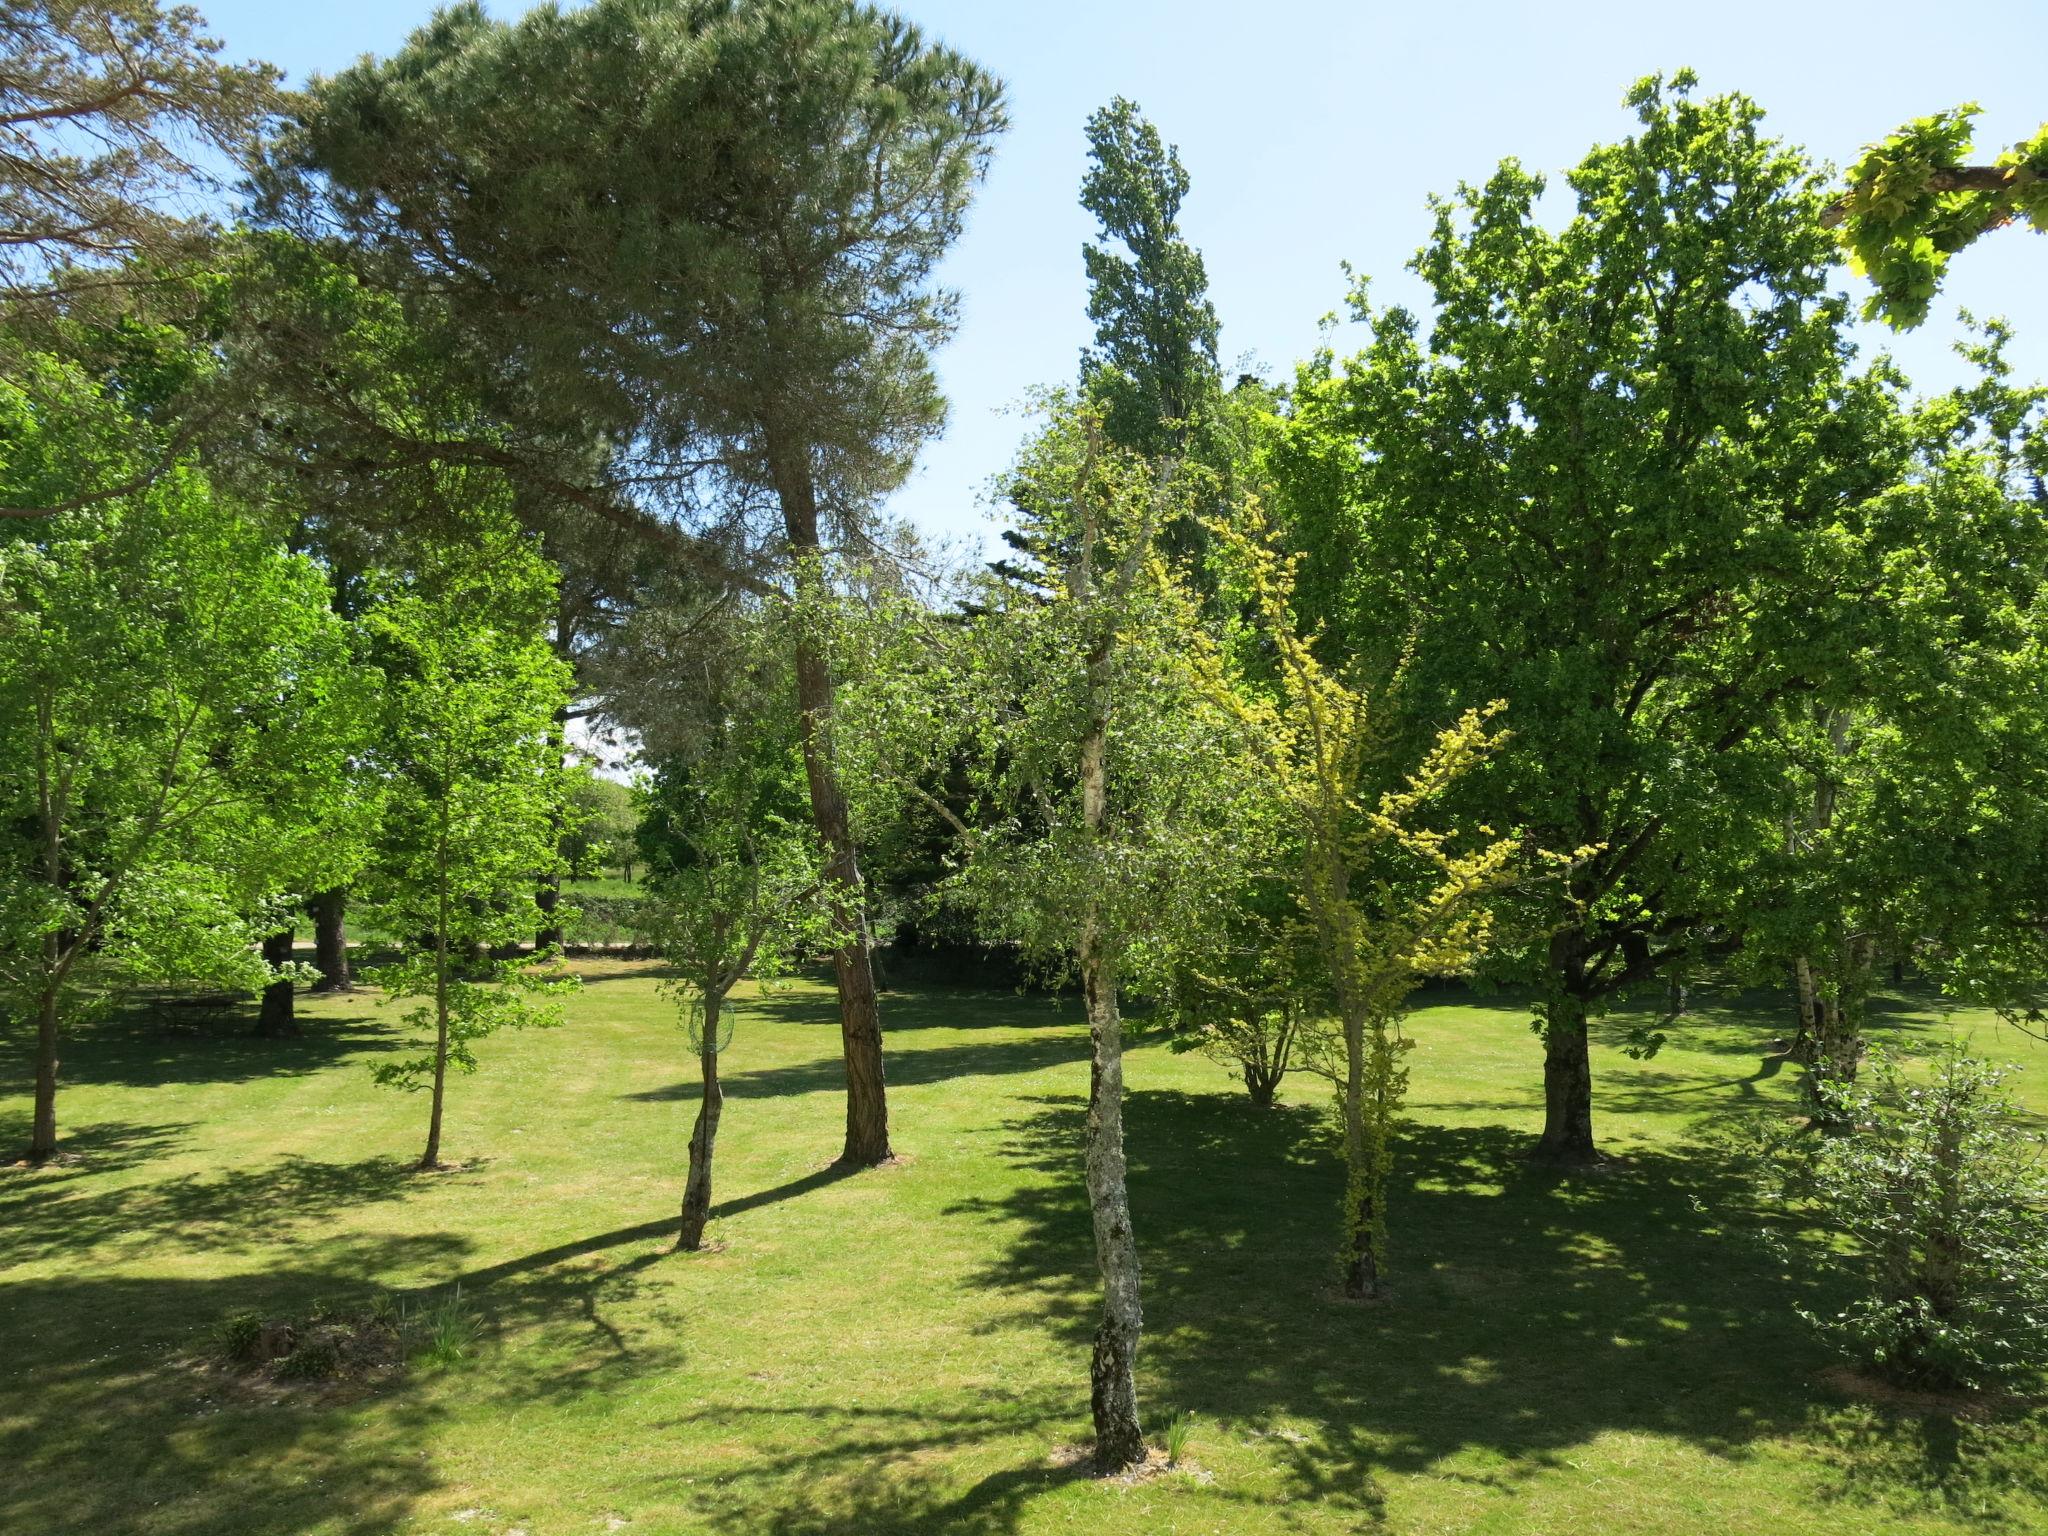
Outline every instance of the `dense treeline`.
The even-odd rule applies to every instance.
[[[1347,1190],[1332,1241],[1348,1296],[1382,1297],[1400,1262],[1386,1207],[1409,1068],[1401,1019],[1424,981],[1463,975],[1528,995],[1547,1112],[1531,1157],[1571,1166],[1600,1160],[1589,1036],[1603,1012],[1649,990],[1672,1004],[1638,1054],[1683,1027],[1686,984],[1720,974],[1779,983],[1838,1190],[1854,1185],[1865,1127],[1918,1124],[1890,1067],[1864,1081],[1862,1019],[1880,966],[1913,966],[1953,993],[2034,1020],[2048,942],[2048,396],[2010,378],[1997,325],[1964,338],[1974,382],[1931,397],[1852,341],[1826,182],[1744,96],[1707,96],[1685,72],[1632,89],[1633,130],[1567,172],[1568,212],[1539,218],[1547,182],[1515,162],[1439,201],[1414,267],[1429,295],[1423,314],[1352,298],[1363,349],[1225,387],[1203,263],[1178,226],[1191,177],[1134,103],[1116,100],[1087,123],[1091,343],[1002,476],[1010,553],[979,572],[939,574],[881,508],[945,417],[931,360],[955,313],[935,275],[1006,121],[995,78],[890,14],[840,0],[606,0],[502,23],[471,3],[445,9],[398,50],[283,97],[268,70],[222,67],[192,18],[136,0],[10,11],[0,92],[0,284],[0,982],[37,1055],[31,1159],[56,1154],[62,1041],[135,985],[263,993],[265,1028],[289,1029],[297,916],[314,914],[325,985],[351,985],[343,915],[386,940],[373,984],[412,999],[421,1053],[377,1074],[428,1095],[424,1169],[441,1161],[446,1081],[498,1027],[559,1022],[565,873],[631,854],[704,1085],[685,1175],[679,1246],[698,1248],[710,1213],[733,987],[813,958],[834,968],[845,1066],[844,1164],[872,1166],[917,1135],[888,1116],[877,929],[979,945],[1082,995],[1093,1045],[1083,1175],[1104,1293],[1090,1376],[1100,1467],[1140,1462],[1141,1243],[1125,1188],[1122,1055],[1127,1004],[1238,1070],[1258,1106],[1296,1069],[1329,1079]],[[1897,1367],[1965,1378],[2042,1319],[2038,1180],[1989,1118],[1996,1077],[1952,1062],[1926,1188],[1892,1239],[1956,1256],[1965,1208],[1999,1212],[1997,1264],[1888,1264],[1859,1338]],[[194,133],[247,170],[247,199],[221,228],[169,218],[158,205]],[[647,769],[631,799],[576,761],[579,720],[637,742]],[[94,163],[38,124],[100,122],[111,150]],[[1884,1251],[1875,1216],[1836,1195],[1849,1235]],[[1858,254],[1878,237],[1852,188]]]

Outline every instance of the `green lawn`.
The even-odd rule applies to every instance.
[[[306,1036],[284,1043],[116,1020],[70,1044],[60,1114],[70,1157],[47,1170],[0,1173],[0,1532],[295,1536],[299,1533],[974,1533],[1501,1532],[1820,1533],[2048,1530],[2048,1410],[2018,1404],[1982,1416],[1857,1401],[1790,1309],[1838,1295],[1831,1265],[1787,1274],[1748,1238],[1754,1212],[1725,1158],[1691,1139],[1703,1116],[1790,1105],[1796,1085],[1763,1057],[1780,1009],[1706,1005],[1652,1062],[1598,1050],[1598,1122],[1617,1165],[1563,1180],[1513,1160],[1536,1121],[1537,1047],[1517,1009],[1444,993],[1415,1016],[1413,1113],[1396,1180],[1396,1300],[1362,1309],[1335,1295],[1332,1216],[1339,1186],[1315,1082],[1291,1079],[1281,1110],[1253,1112],[1221,1067],[1149,1044],[1131,1062],[1132,1195],[1148,1285],[1140,1388],[1154,1434],[1177,1409],[1197,1415],[1190,1471],[1131,1486],[1093,1482],[1052,1454],[1084,1437],[1093,1258],[1077,1170],[1085,1043],[1071,1003],[929,988],[887,999],[896,1166],[841,1177],[836,1014],[819,984],[747,1001],[732,1048],[713,1252],[683,1257],[668,1249],[696,1087],[650,966],[592,962],[566,1028],[485,1043],[483,1074],[453,1085],[445,1152],[467,1166],[435,1177],[408,1172],[424,1134],[424,1101],[373,1087],[368,1069],[401,1041],[369,996],[305,1000]],[[380,1389],[253,1394],[183,1362],[223,1314],[460,1282],[489,1324],[475,1359]],[[27,1040],[4,1039],[0,1136],[25,1137]],[[1879,1033],[1918,1044],[1951,1026],[1910,1001],[1888,1002]],[[2048,1111],[2048,1050],[2006,1031],[1990,1044],[2035,1066],[2021,1088]]]

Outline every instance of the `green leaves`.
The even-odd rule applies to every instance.
[[[4,781],[6,890],[0,934],[8,979],[28,990],[70,973],[70,959],[45,955],[40,940],[61,933],[64,957],[89,946],[103,972],[252,982],[263,970],[246,952],[250,919],[264,896],[346,879],[353,844],[322,816],[367,728],[370,679],[355,662],[318,570],[281,549],[268,530],[189,467],[175,467],[144,490],[78,512],[0,526],[0,780]],[[0,433],[10,445],[0,499],[30,488],[60,493],[118,463],[124,416],[81,376],[45,359],[26,387],[0,387]]]
[[[1526,936],[1514,966],[1533,978],[1555,970],[1547,934],[1576,930],[1567,985],[1592,999],[1729,939],[1743,913],[1754,865],[1784,824],[1772,729],[1780,703],[1834,668],[1857,599],[1841,578],[1863,536],[1862,505],[1897,482],[1910,461],[1910,435],[1889,378],[1853,376],[1842,305],[1825,292],[1830,251],[1811,169],[1763,131],[1759,109],[1740,95],[1700,99],[1688,77],[1636,87],[1637,133],[1591,151],[1569,175],[1575,210],[1559,228],[1538,219],[1542,181],[1513,162],[1437,206],[1434,233],[1414,264],[1433,292],[1429,317],[1363,308],[1373,340],[1347,367],[1310,369],[1273,453],[1276,519],[1306,556],[1301,588],[1324,627],[1319,656],[1410,657],[1403,683],[1411,751],[1464,710],[1507,699],[1517,747],[1466,777],[1450,795],[1453,814],[1527,835],[1555,854],[1589,850],[1568,881],[1523,892],[1508,926]]]
[[[1974,121],[1982,109],[1969,103],[1910,122],[1866,149],[1848,172],[1848,187],[1827,211],[1827,223],[1839,225],[1841,242],[1855,269],[1869,277],[1876,290],[1865,302],[1864,313],[1903,330],[1923,323],[1952,256],[1986,233],[2017,220],[2048,230],[2048,124],[1989,164],[1972,165]]]

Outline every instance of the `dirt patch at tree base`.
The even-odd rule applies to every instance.
[[[1937,1390],[1908,1387],[1893,1383],[1874,1373],[1846,1365],[1836,1365],[1820,1371],[1818,1380],[1843,1396],[1857,1402],[1907,1413],[1944,1415],[1977,1423],[1990,1420],[2006,1410],[2028,1406],[2024,1400],[1999,1391]]]

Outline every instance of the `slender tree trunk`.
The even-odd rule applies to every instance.
[[[824,649],[805,627],[825,595],[817,562],[820,547],[815,487],[804,452],[771,428],[767,451],[789,541],[797,562],[797,584],[806,623],[799,623],[795,660],[803,755],[814,823],[826,850],[833,919],[839,942],[833,953],[840,1009],[847,1093],[845,1141],[840,1161],[862,1167],[887,1161],[891,1157],[882,1037],[861,876],[833,745],[834,689]]]
[[[28,1159],[38,1164],[55,1154],[57,1142],[55,1103],[59,1068],[59,1004],[69,960],[65,936],[51,931],[43,936],[41,982],[38,996],[34,1102]],[[55,740],[54,708],[47,693],[38,699],[36,748],[38,804],[43,875],[53,899],[60,899],[64,888],[63,815],[66,782],[51,762]]]
[[[315,965],[321,974],[312,989],[315,993],[352,991],[353,986],[348,957],[345,926],[347,893],[345,888],[336,888],[313,897],[308,907],[314,926]]]
[[[1346,1182],[1344,1246],[1344,1287],[1347,1297],[1362,1299],[1379,1294],[1381,1277],[1372,1239],[1377,1212],[1365,1102],[1365,1059],[1362,1018],[1345,1019],[1346,1077],[1342,1102]]]
[[[429,1137],[419,1167],[421,1171],[434,1170],[439,1164],[450,1026],[449,999],[448,886],[446,860],[447,831],[445,803],[442,808],[437,867],[437,930],[434,937],[436,972],[435,1006],[437,1035],[432,1084]]]
[[[1545,1121],[1543,1132],[1531,1153],[1533,1160],[1562,1165],[1592,1164],[1601,1160],[1593,1136],[1588,1018],[1585,1000],[1571,990],[1574,966],[1566,965],[1566,974],[1556,981],[1543,1032],[1544,1049]]]
[[[268,1038],[288,1037],[297,1033],[294,984],[289,978],[280,978],[267,985],[261,995],[255,1034]],[[263,938],[261,949],[262,957],[267,964],[274,966],[289,964],[292,959],[295,934],[293,929],[287,928]]]
[[[1094,1456],[1098,1470],[1113,1471],[1143,1462],[1146,1452],[1139,1418],[1134,1373],[1142,1328],[1141,1273],[1129,1205],[1122,1119],[1123,1079],[1121,1028],[1114,971],[1091,916],[1080,945],[1080,962],[1091,1035],[1092,1092],[1087,1122],[1085,1169],[1097,1257],[1104,1293],[1102,1316],[1096,1332],[1091,1364],[1091,1408],[1096,1438]]]
[[[1095,1433],[1094,1465],[1105,1473],[1141,1463],[1146,1454],[1138,1411],[1134,1372],[1142,1328],[1141,1272],[1129,1204],[1123,1132],[1123,1053],[1114,959],[1105,945],[1098,912],[1091,901],[1082,924],[1078,955],[1091,1034],[1091,1087],[1085,1145],[1085,1177],[1104,1298],[1091,1361],[1091,1408]],[[1106,636],[1089,662],[1095,697],[1094,715],[1080,745],[1083,821],[1091,837],[1103,838],[1107,823],[1107,745],[1108,703],[1104,681],[1110,644]]]
[[[543,916],[534,937],[535,954],[564,948],[566,933],[555,915],[561,905],[561,875],[552,867],[538,882],[534,903]],[[551,645],[558,659],[573,668],[576,633],[576,622],[565,569],[558,564],[557,607]],[[566,760],[569,707],[567,700],[554,711],[550,734],[556,749],[556,763],[559,767]],[[562,815],[558,810],[550,820],[554,832],[549,846],[558,853],[564,828]]]
[[[699,1057],[704,1089],[689,1145],[689,1163],[677,1247],[687,1251],[698,1251],[711,1208],[713,1157],[722,1110],[723,1097],[719,1077],[718,1029],[723,993],[709,988],[704,995],[703,1032]]]
[[[38,998],[34,1101],[31,1137],[27,1155],[31,1162],[41,1162],[56,1153],[57,1135],[55,1103],[59,1066],[59,988],[53,981],[45,984]],[[52,935],[46,941],[46,952],[57,943]]]

